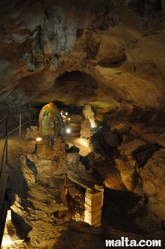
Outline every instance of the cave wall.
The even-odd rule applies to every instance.
[[[163,0],[153,0],[137,1],[133,0],[109,1],[94,0],[77,2],[73,0],[67,1],[59,1],[45,0],[38,1],[2,0],[0,6],[0,116],[4,118],[4,111],[14,112],[24,107],[32,106],[36,107],[52,101],[56,101],[61,104],[75,106],[81,108],[88,102],[92,107],[99,126],[99,130],[83,148],[78,142],[73,144],[80,148],[81,160],[92,161],[89,166],[93,168],[92,176],[96,182],[103,183],[110,189],[134,193],[147,199],[143,205],[163,221],[165,216],[164,189],[164,148],[165,144],[164,113],[165,96],[164,76],[164,42],[165,38],[164,31],[165,4]],[[19,213],[27,218],[29,209],[31,214],[32,224],[36,230],[34,218],[36,214],[33,206],[36,196],[35,191],[43,192],[35,186],[36,180],[32,171],[28,168],[26,155],[27,147],[19,153],[21,163],[17,162],[18,168],[13,163],[12,167],[16,172],[15,177],[11,170],[9,176],[17,198],[14,205],[19,206],[20,211],[22,207],[29,207]],[[55,171],[57,167],[56,162],[40,162],[34,153],[34,143],[31,152],[33,157],[29,157],[36,165],[41,177],[47,180],[47,176],[51,176],[50,171]],[[16,184],[21,176],[30,185],[23,188]],[[27,199],[20,191],[28,191],[28,187],[33,192],[34,197]],[[41,206],[40,216],[47,212],[49,208]],[[60,163],[60,170],[69,165]],[[89,157],[90,152],[94,152],[94,159]],[[44,191],[45,185],[42,189],[45,197],[49,191]],[[50,221],[53,234],[55,226]],[[52,189],[52,196],[49,201],[55,196]],[[41,228],[45,227],[43,219]],[[51,203],[54,211],[54,202]],[[69,155],[73,161],[74,156]]]
[[[33,1],[24,2],[16,1],[1,2],[1,16],[0,20],[1,26],[0,40],[1,44],[0,54],[1,64],[1,82],[0,99],[2,108],[14,108],[57,100],[63,103],[82,105],[89,102],[95,107],[100,115],[111,112],[115,110],[122,110],[126,113],[136,110],[143,111],[160,110],[164,109],[164,54],[163,50],[164,38],[164,22],[163,1],[153,0],[155,1],[120,1],[120,3],[115,1],[83,1],[80,3],[73,1]]]

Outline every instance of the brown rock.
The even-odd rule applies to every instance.
[[[164,149],[158,150],[160,151],[155,152],[151,159],[150,158],[144,167],[140,169],[140,176],[142,180],[143,192],[147,195],[149,199],[148,208],[159,217],[164,220],[165,214],[165,184],[164,180],[165,176],[164,166],[165,162],[165,153]]]

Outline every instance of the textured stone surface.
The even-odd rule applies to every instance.
[[[164,166],[165,158],[164,149],[161,149],[153,154],[153,156],[149,159],[147,163],[140,171],[140,176],[142,180],[143,188],[143,192],[147,195],[149,199],[148,208],[164,221],[165,219],[165,184],[164,180],[165,174]]]
[[[38,137],[39,137],[39,133],[38,128],[37,126],[32,126],[29,128],[27,128],[27,133],[25,135],[25,140],[31,139],[34,140]]]
[[[88,102],[97,109],[97,115],[117,110],[132,112],[136,108],[143,111],[154,110],[162,110],[164,103],[164,55],[162,50],[164,42],[164,25],[163,21],[164,11],[163,2],[157,1],[150,1],[145,4],[135,1],[127,1],[123,0],[119,2],[110,1],[100,2],[99,0],[90,2],[84,1],[78,4],[74,1],[64,2],[66,1],[31,1],[23,3],[17,0],[13,1],[9,0],[7,4],[2,0],[1,7],[1,16],[0,20],[1,28],[0,68],[1,74],[1,86],[0,95],[1,107],[5,104],[11,109],[25,105],[34,104],[41,102],[48,102],[57,100],[69,104],[74,104],[83,105]]]
[[[104,214],[105,218],[111,217],[106,230],[112,236],[111,223],[115,212],[115,224],[120,224],[120,217],[123,223],[122,228],[127,224],[129,228],[128,232],[133,230],[135,225],[141,228],[146,233],[161,229],[160,220],[164,220],[165,205],[164,200],[164,132],[165,77],[164,46],[165,36],[164,32],[165,10],[164,0],[141,1],[129,0],[114,1],[112,0],[72,1],[57,0],[39,1],[1,0],[0,5],[0,112],[1,120],[8,112],[13,113],[29,106],[40,108],[44,103],[53,102],[76,111],[81,109],[86,104],[91,105],[96,121],[101,124],[95,134],[90,132],[89,122],[81,118],[79,122],[79,127],[81,120],[88,133],[84,139],[79,137],[79,129],[75,137],[65,137],[65,141],[59,139],[49,155],[44,152],[41,143],[36,146],[35,142],[30,140],[22,141],[22,145],[14,143],[11,136],[8,143],[12,145],[9,149],[11,157],[9,161],[9,183],[10,199],[17,218],[23,217],[26,221],[21,223],[29,235],[23,245],[28,248],[42,248],[55,246],[60,249],[68,247],[67,242],[72,243],[71,248],[75,248],[83,236],[85,239],[79,248],[83,247],[89,237],[76,234],[69,230],[66,234],[66,225],[55,216],[59,206],[54,204],[54,199],[59,201],[61,180],[55,178],[55,172],[59,175],[67,173],[68,168],[73,168],[72,178],[83,185],[93,187],[95,183],[104,184],[107,188],[115,191],[115,199],[120,200],[116,197],[122,190],[122,194],[135,192],[146,200],[142,208],[147,208],[152,214],[141,216],[141,209],[137,210],[133,217],[127,216],[129,210],[134,207],[129,198],[123,201],[118,213],[112,199]],[[85,171],[86,167],[80,160],[80,156],[87,160],[91,152],[93,153],[90,171]],[[70,147],[79,150],[78,154],[65,152],[65,142]],[[18,119],[11,118],[8,127],[13,128],[14,124],[19,124]],[[5,136],[5,123],[3,123],[0,132],[1,138]],[[90,244],[90,248],[105,247],[101,241],[98,245]],[[39,176],[40,185],[37,182],[36,175]],[[138,216],[137,222],[131,223]],[[155,220],[154,214],[160,217]],[[113,214],[108,213],[110,209]],[[113,235],[117,235],[116,230]],[[129,206],[128,210],[123,211]]]

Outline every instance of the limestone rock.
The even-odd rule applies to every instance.
[[[93,151],[93,147],[91,142],[90,139],[82,138],[78,137],[74,139],[74,143],[75,147],[79,150],[79,155],[84,157],[86,156]],[[67,140],[65,141],[68,145],[69,144]],[[71,146],[70,148],[72,148]]]
[[[38,127],[36,126],[32,126],[29,128],[27,128],[27,133],[25,134],[25,138],[23,139],[27,140],[32,139],[33,140],[37,139],[35,138],[39,136],[39,134]]]
[[[51,137],[52,139],[55,137],[60,135],[61,134],[61,130],[63,126],[63,122],[58,109],[53,103],[49,103],[45,105],[44,105],[39,114],[39,130],[40,134],[44,137],[47,136]]]
[[[131,167],[133,166],[131,165],[126,161],[125,162],[122,158],[118,158],[116,159],[115,160],[116,166],[120,173],[120,174],[122,181],[126,187],[128,191],[134,191],[135,188],[138,182],[138,175],[135,167]]]
[[[112,131],[111,132],[110,128],[106,127],[101,129],[101,133],[104,139],[104,140],[108,146],[111,146],[113,148],[117,148],[119,144],[119,139],[117,135]]]
[[[131,142],[127,143],[123,143],[119,146],[118,147],[119,150],[126,155],[131,155],[131,153],[137,149],[139,147],[146,144],[144,143],[146,142],[142,142],[144,141],[137,139],[132,140]]]
[[[93,128],[97,126],[96,121],[95,123],[94,113],[92,109],[90,104],[85,104],[82,111],[85,119],[88,119],[91,125],[92,128],[93,126]]]
[[[127,158],[130,164],[134,167],[135,167],[136,161],[134,157],[133,152],[142,146],[146,145],[146,143],[141,140],[137,139],[135,139],[127,143],[123,143],[119,146],[118,147],[119,151],[120,149],[120,153],[126,155]]]
[[[122,180],[120,172],[117,168],[112,168],[114,169],[110,169],[110,171],[106,173],[106,174],[105,178],[104,183],[106,187],[111,189],[125,191],[126,189],[126,187]]]
[[[67,153],[67,161],[69,165],[77,165],[79,163],[80,155],[77,153]]]
[[[31,187],[31,185],[35,184],[36,178],[36,177],[32,169],[29,168],[26,163],[26,158],[23,154],[20,158],[21,166],[23,177],[23,178],[26,182],[27,183],[29,188]]]
[[[82,138],[87,138],[87,139],[91,137],[93,135],[93,131],[92,130],[91,125],[88,119],[85,119],[85,120],[81,122],[81,127],[80,134]]]
[[[165,134],[164,132],[162,133],[154,133],[144,134],[143,137],[145,139],[148,141],[153,142],[151,143],[156,143],[163,146],[164,148],[165,146]]]
[[[164,180],[165,176],[164,166],[165,162],[165,153],[164,149],[160,149],[160,150],[155,152],[151,159],[149,159],[147,163],[144,167],[140,169],[140,176],[142,180],[143,192],[147,195],[149,199],[148,208],[160,218],[165,221],[165,207],[165,184]]]

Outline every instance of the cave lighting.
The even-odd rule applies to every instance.
[[[11,214],[11,210],[9,210],[11,209],[7,210],[7,215],[6,219],[7,221],[11,221],[12,217]]]
[[[62,118],[64,123],[71,120],[70,119],[69,117],[67,119],[68,114],[69,115],[68,112],[64,112],[64,110],[62,110],[61,109],[60,114]]]
[[[41,137],[37,137],[36,140],[37,142],[42,141],[42,138]]]
[[[6,220],[5,225],[4,234],[2,240],[1,246],[4,247],[12,245],[14,243],[11,239],[7,231],[7,223],[12,220],[11,212],[10,208],[9,210],[7,210]]]
[[[91,128],[93,128],[97,127],[97,125],[92,123],[91,124]]]
[[[82,138],[81,139],[81,144],[86,147],[88,147],[88,143],[87,143],[86,139]]]
[[[15,243],[10,239],[11,238],[6,236],[8,235],[4,235],[2,241],[1,245],[2,247],[6,247],[11,245]]]
[[[93,122],[91,121],[90,121],[91,125],[91,128],[96,128],[97,126],[97,125],[94,120]]]
[[[68,134],[72,131],[71,130],[70,128],[67,128],[66,131]]]

